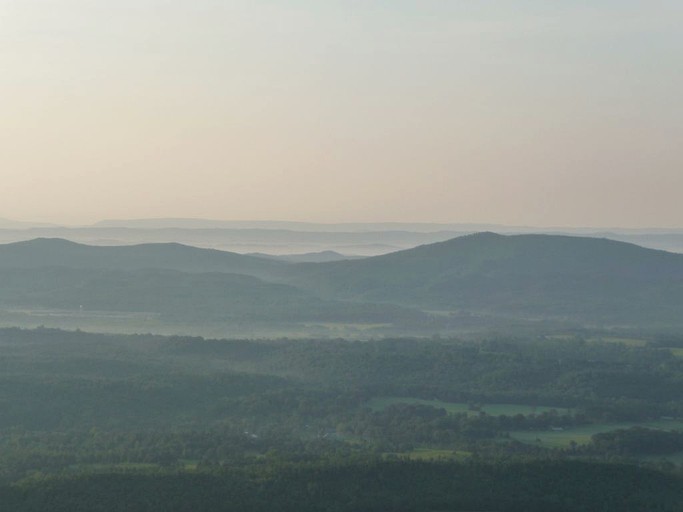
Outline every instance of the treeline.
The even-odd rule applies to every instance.
[[[27,477],[37,471],[50,474],[86,470],[93,466],[145,465],[154,468],[225,468],[277,463],[299,464],[336,457],[346,460],[361,456],[409,458],[414,450],[434,449],[479,460],[505,460],[511,458],[594,458],[635,462],[681,452],[680,434],[646,430],[599,434],[589,444],[560,450],[518,443],[509,432],[550,430],[617,421],[640,421],[683,417],[683,360],[658,345],[638,346],[573,339],[493,339],[473,341],[404,339],[358,342],[339,340],[211,340],[189,337],[99,335],[46,329],[32,330],[0,329],[0,476],[7,482]],[[540,406],[537,413],[493,415],[473,410],[489,403]],[[433,400],[473,405],[469,414],[450,414]],[[388,396],[394,405],[372,408],[372,403]],[[417,397],[434,405],[409,403]]]
[[[606,455],[635,457],[641,455],[665,455],[679,452],[683,452],[683,431],[668,431],[636,427],[628,429],[619,429],[612,432],[599,433],[592,436],[591,444],[582,450],[586,453]]]
[[[317,512],[322,510],[338,512],[480,510],[519,512],[573,512],[583,511],[624,512],[650,510],[674,512],[683,510],[683,482],[680,478],[630,466],[574,462],[540,461],[525,463],[472,464],[401,462],[368,461],[340,464],[333,461],[257,468],[229,468],[208,472],[178,472],[108,473],[44,478],[35,477],[13,486],[0,488],[0,511],[23,512],[45,511],[58,512],[98,511],[105,512],[161,511],[166,512],[194,510],[219,511]]]
[[[1,429],[64,430],[171,428],[238,420],[251,427],[269,423],[287,425],[298,431],[307,423],[318,423],[327,428],[335,428],[337,424],[362,421],[367,401],[382,396],[410,397],[449,402],[504,403],[571,408],[573,418],[517,417],[481,420],[486,429],[496,420],[500,430],[543,428],[581,423],[648,420],[664,416],[683,417],[683,401],[679,393],[683,382],[683,360],[658,347],[631,347],[618,344],[565,340],[459,342],[455,340],[389,340],[369,342],[283,340],[277,341],[209,341],[198,338],[96,335],[48,330],[0,330]]]

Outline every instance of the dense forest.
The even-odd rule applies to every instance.
[[[683,417],[681,340],[667,335],[626,339],[595,331],[548,336],[427,339],[398,338],[375,341],[320,340],[219,340],[189,337],[103,335],[47,329],[25,330],[13,328],[0,331],[0,488],[2,510],[185,510],[192,507],[225,510],[679,510],[683,500]]]

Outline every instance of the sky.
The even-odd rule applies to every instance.
[[[290,220],[324,222],[478,222],[542,226],[683,227],[683,3],[679,0],[535,0],[33,0],[0,0],[0,217],[80,225],[107,218],[183,217],[246,220]]]

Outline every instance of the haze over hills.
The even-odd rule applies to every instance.
[[[91,245],[126,245],[150,243],[178,243],[245,254],[254,253],[283,256],[333,251],[346,256],[375,256],[484,231],[490,231],[506,234],[526,234],[535,233],[606,238],[633,243],[646,247],[683,253],[683,230],[678,229],[582,228],[552,228],[456,223],[344,223],[332,224],[297,222],[204,220],[200,219],[143,219],[139,220],[112,220],[102,221],[90,226],[42,226],[32,223],[0,223],[0,244],[39,238],[61,238]]]
[[[55,224],[45,223],[40,223],[24,221],[18,221],[10,219],[4,218],[0,218],[0,229],[5,230],[21,230],[35,228],[42,228],[59,227]]]
[[[363,259],[359,256],[346,256],[334,251],[323,251],[317,252],[300,254],[278,255],[272,255],[260,253],[252,253],[248,255],[258,257],[293,263],[318,263],[357,259]]]
[[[77,226],[81,227],[147,229],[195,229],[284,230],[300,232],[353,233],[395,231],[402,231],[420,233],[431,233],[441,231],[450,231],[472,233],[492,231],[490,232],[519,234],[523,233],[532,234],[536,233],[557,234],[567,233],[600,235],[601,234],[655,234],[674,233],[683,234],[683,228],[642,228],[606,227],[530,226],[489,223],[447,222],[344,222],[335,223],[261,220],[228,220],[185,218],[159,218],[157,219],[105,219],[88,226]]]
[[[393,231],[405,231],[419,233],[430,233],[438,231],[480,231],[490,229],[500,229],[505,227],[492,224],[458,223],[383,222],[320,223],[314,222],[270,221],[241,221],[202,219],[178,218],[162,218],[158,219],[110,219],[97,222],[91,227],[150,229],[167,229],[171,228],[188,229],[238,229],[283,230],[303,232],[354,233]]]
[[[463,234],[459,232],[411,232],[407,231],[357,232],[294,231],[281,229],[167,228],[113,228],[48,228],[17,230],[0,230],[0,242],[28,241],[37,238],[62,238],[73,241],[93,245],[124,245],[150,243],[177,243],[241,253],[266,253],[272,255],[285,255],[327,251],[331,250],[346,255],[377,255],[436,241],[442,241]]]

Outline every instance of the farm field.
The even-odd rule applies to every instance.
[[[127,471],[131,472],[152,471],[157,471],[162,467],[158,464],[154,463],[115,463],[109,464],[99,463],[94,463],[90,464],[75,464],[68,467],[67,469],[74,472],[90,471],[104,473],[114,471],[118,471],[123,472]]]
[[[216,339],[233,338],[276,338],[285,337],[305,339],[311,338],[334,339],[340,338],[367,339],[375,335],[380,336],[384,329],[390,328],[392,324],[334,323],[315,323],[263,324],[239,322],[204,322],[200,325],[167,319],[156,313],[121,312],[37,309],[0,309],[0,328],[18,327],[32,329],[43,327],[67,330],[82,330],[95,333],[112,333],[139,334],[152,333],[162,335],[193,335]]]
[[[596,337],[587,339],[589,342],[608,343],[616,343],[621,344],[632,347],[644,347],[648,345],[648,343],[646,340],[635,338],[616,337],[610,336],[604,337]]]
[[[428,448],[417,448],[409,452],[399,453],[389,453],[385,454],[385,457],[389,458],[393,457],[406,458],[410,460],[419,461],[448,460],[465,460],[472,456],[471,452]]]
[[[568,428],[561,431],[518,431],[510,432],[510,437],[521,442],[529,444],[536,444],[548,448],[568,448],[573,441],[579,445],[583,445],[589,443],[592,436],[596,434],[635,427],[640,427],[665,430],[683,430],[683,421],[661,420],[646,422],[630,422],[620,423],[598,424],[572,428]]]
[[[428,400],[405,397],[384,397],[371,400],[366,404],[372,409],[376,411],[381,411],[393,405],[401,404],[412,405],[421,405],[444,409],[450,414],[466,413],[470,415],[478,415],[480,411],[492,416],[503,416],[501,415],[513,416],[519,414],[525,415],[538,414],[555,410],[559,414],[566,414],[570,412],[569,409],[546,406],[534,406],[518,404],[487,404],[483,405],[477,410],[471,410],[469,404],[465,403],[453,403],[436,400]]]
[[[612,343],[619,344],[631,347],[644,347],[648,345],[648,341],[645,339],[628,337],[612,336],[594,336],[586,339],[587,342],[592,343]],[[573,340],[577,339],[575,335],[571,334],[553,334],[545,336],[547,339],[556,340]]]
[[[672,354],[677,357],[683,358],[683,348],[674,348],[670,349]]]

